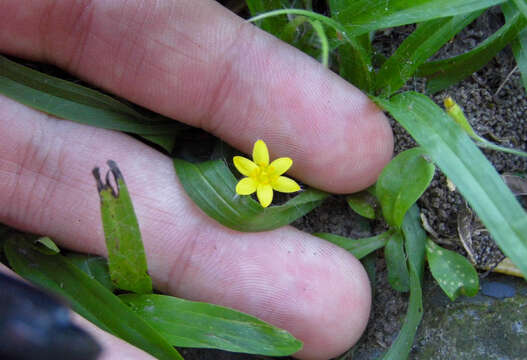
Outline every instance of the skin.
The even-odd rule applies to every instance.
[[[295,162],[289,174],[313,186],[336,193],[349,193],[370,186],[393,154],[392,132],[384,115],[361,92],[307,56],[263,32],[210,0],[118,0],[36,1],[0,0],[0,52],[56,65],[96,85],[167,116],[211,132],[249,154],[256,139],[265,139],[273,158],[289,155]],[[169,158],[126,135],[53,118],[0,96],[0,221],[23,230],[52,236],[60,245],[82,252],[106,255],[100,218],[98,197],[90,170],[113,158],[125,176],[140,223],[150,271],[157,289],[177,296],[224,305],[245,311],[286,329],[304,342],[304,349],[295,355],[302,359],[327,359],[343,352],[357,341],[366,326],[371,302],[368,278],[360,263],[346,251],[288,226],[267,233],[241,233],[222,227],[202,213],[183,192]],[[108,352],[117,354],[127,344],[103,340]],[[143,359],[143,353],[131,349],[129,359]]]

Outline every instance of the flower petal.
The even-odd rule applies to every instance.
[[[292,166],[293,162],[294,161],[290,158],[286,157],[281,157],[283,158],[274,159],[276,160],[272,161],[269,167],[271,172],[275,175],[278,176],[283,174]]]
[[[254,162],[244,157],[240,156],[235,156],[234,155],[233,160],[234,165],[239,172],[243,175],[247,176],[251,176],[258,167]]]
[[[267,166],[269,163],[269,154],[268,149],[264,141],[262,140],[257,140],[255,144],[254,143],[253,154],[253,160],[257,165],[262,166]]]
[[[257,197],[261,205],[265,208],[271,204],[273,197],[273,189],[271,185],[267,184],[263,185],[264,184],[259,184],[257,187]]]
[[[301,189],[299,185],[293,180],[287,177],[281,176],[280,176],[273,182],[272,186],[274,190],[285,193],[290,193],[298,191]]]
[[[237,194],[242,195],[249,195],[255,192],[257,187],[255,181],[251,178],[247,177],[242,179],[237,183],[236,188],[236,190],[235,188]]]

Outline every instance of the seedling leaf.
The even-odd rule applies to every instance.
[[[152,281],[147,272],[147,263],[140,231],[128,190],[123,177],[116,163],[111,160],[107,162],[111,170],[107,174],[105,183],[102,182],[98,168],[93,169],[93,174],[96,180],[101,203],[101,215],[108,253],[108,262],[111,278],[117,288],[138,293],[152,293]],[[116,190],[110,185],[110,173],[114,177]]]
[[[128,294],[119,296],[134,312],[144,319],[166,339],[170,344],[180,347],[205,348],[214,348],[234,352],[239,352],[272,356],[285,356],[293,354],[301,349],[302,343],[286,331],[275,327],[252,316],[224,307],[206,303],[190,301],[174,297],[161,295],[141,295]]]

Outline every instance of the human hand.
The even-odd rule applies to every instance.
[[[250,152],[255,139],[264,139],[271,149],[271,157],[288,156],[295,160],[290,174],[315,187],[338,193],[357,191],[373,183],[392,153],[393,139],[386,118],[362,93],[305,55],[254,27],[210,0],[110,1],[36,1],[0,0],[0,51],[17,56],[52,63],[98,86],[165,115],[211,132],[243,151]],[[225,228],[206,216],[188,199],[177,179],[170,159],[127,135],[56,119],[0,96],[0,221],[23,230],[50,236],[61,245],[78,251],[104,255],[106,250],[99,212],[99,201],[90,172],[93,167],[114,159],[125,175],[141,228],[150,271],[157,289],[177,296],[229,306],[254,315],[289,331],[304,342],[304,349],[296,355],[304,359],[325,359],[343,352],[356,341],[366,326],[370,305],[370,290],[367,277],[360,263],[344,250],[290,227],[264,233],[241,233]]]

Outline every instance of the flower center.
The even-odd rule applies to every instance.
[[[256,177],[257,182],[261,184],[270,184],[274,178],[275,177],[274,170],[272,167],[268,166],[264,166],[260,165],[255,177]]]

